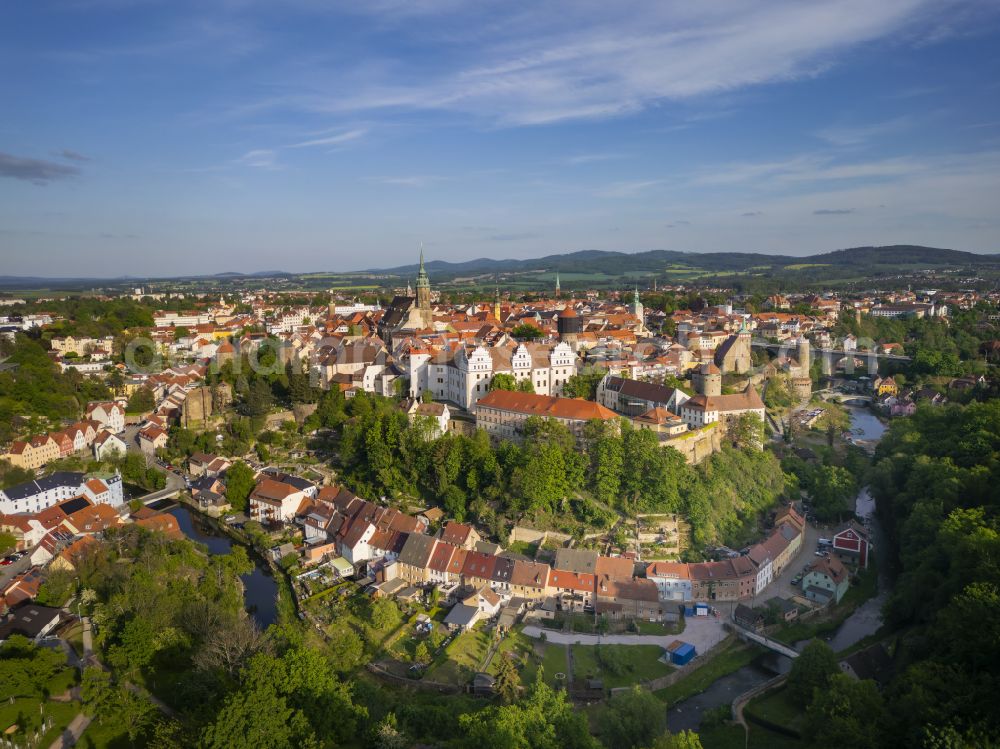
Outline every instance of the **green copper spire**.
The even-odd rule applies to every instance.
[[[424,263],[424,257],[422,244],[421,242],[419,268],[417,276],[417,287],[419,288],[423,286],[429,286],[429,279],[425,270]]]

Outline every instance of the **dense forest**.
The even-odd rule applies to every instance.
[[[1000,435],[1000,401],[994,400],[965,406],[921,407],[912,418],[894,421],[878,448],[870,484],[892,546],[883,557],[899,565],[896,588],[886,607],[887,626],[899,633],[896,657],[896,677],[883,694],[888,729],[880,738],[880,746],[989,746],[1000,733],[1000,715],[995,706],[1000,685]]]

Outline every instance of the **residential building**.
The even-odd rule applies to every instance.
[[[93,443],[93,453],[96,460],[101,461],[109,460],[116,457],[124,457],[126,453],[127,449],[126,443],[115,434],[107,430],[102,430],[95,439]]]
[[[122,406],[114,402],[90,402],[86,409],[85,418],[99,423],[101,428],[106,429],[114,434],[121,433],[125,428],[125,412]]]
[[[809,570],[801,583],[802,589],[808,599],[822,604],[839,603],[849,588],[849,575],[843,564],[835,557],[818,559],[810,565]]]
[[[437,535],[442,542],[457,546],[467,550],[471,550],[475,548],[476,544],[482,540],[480,535],[471,525],[448,521]]]
[[[648,382],[607,375],[598,383],[596,401],[607,408],[627,416],[634,417],[642,415],[652,409],[661,408],[676,414],[690,396],[679,389]]]
[[[22,513],[37,513],[65,500],[82,495],[89,497],[94,503],[104,503],[114,507],[121,505],[124,499],[120,474],[101,475],[91,488],[87,484],[96,477],[74,472],[56,472],[0,491],[0,513],[7,515]]]
[[[663,600],[680,601],[692,601],[692,583],[688,564],[684,563],[660,561],[651,563],[646,569],[646,576],[656,584],[659,593],[659,597]]]
[[[303,491],[289,484],[277,481],[271,478],[264,478],[258,482],[249,497],[249,513],[251,518],[265,525],[271,525],[291,521],[306,498]]]
[[[551,418],[566,426],[578,438],[582,437],[584,427],[589,420],[596,419],[614,421],[621,417],[600,404],[582,399],[559,398],[545,395],[499,390],[494,390],[480,399],[475,408],[477,428],[482,429],[495,441],[520,441],[524,425],[529,417]]]
[[[735,394],[710,396],[699,394],[686,401],[681,407],[680,416],[691,428],[699,428],[710,423],[721,422],[729,429],[743,414],[750,413],[756,415],[763,421],[766,408],[752,385],[748,385],[744,391]]]

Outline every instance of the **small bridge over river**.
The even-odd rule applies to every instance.
[[[787,645],[771,639],[765,636],[734,624],[733,629],[736,635],[742,639],[754,642],[782,655],[793,659],[798,657],[800,653]]]

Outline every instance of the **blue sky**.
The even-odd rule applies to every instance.
[[[431,0],[34,0],[0,5],[0,275],[132,275],[265,270],[350,270],[412,261],[422,241],[430,258],[523,257],[582,249],[770,252],[800,255],[857,245],[912,243],[1000,253],[1000,6],[993,0],[829,0],[546,2]]]

